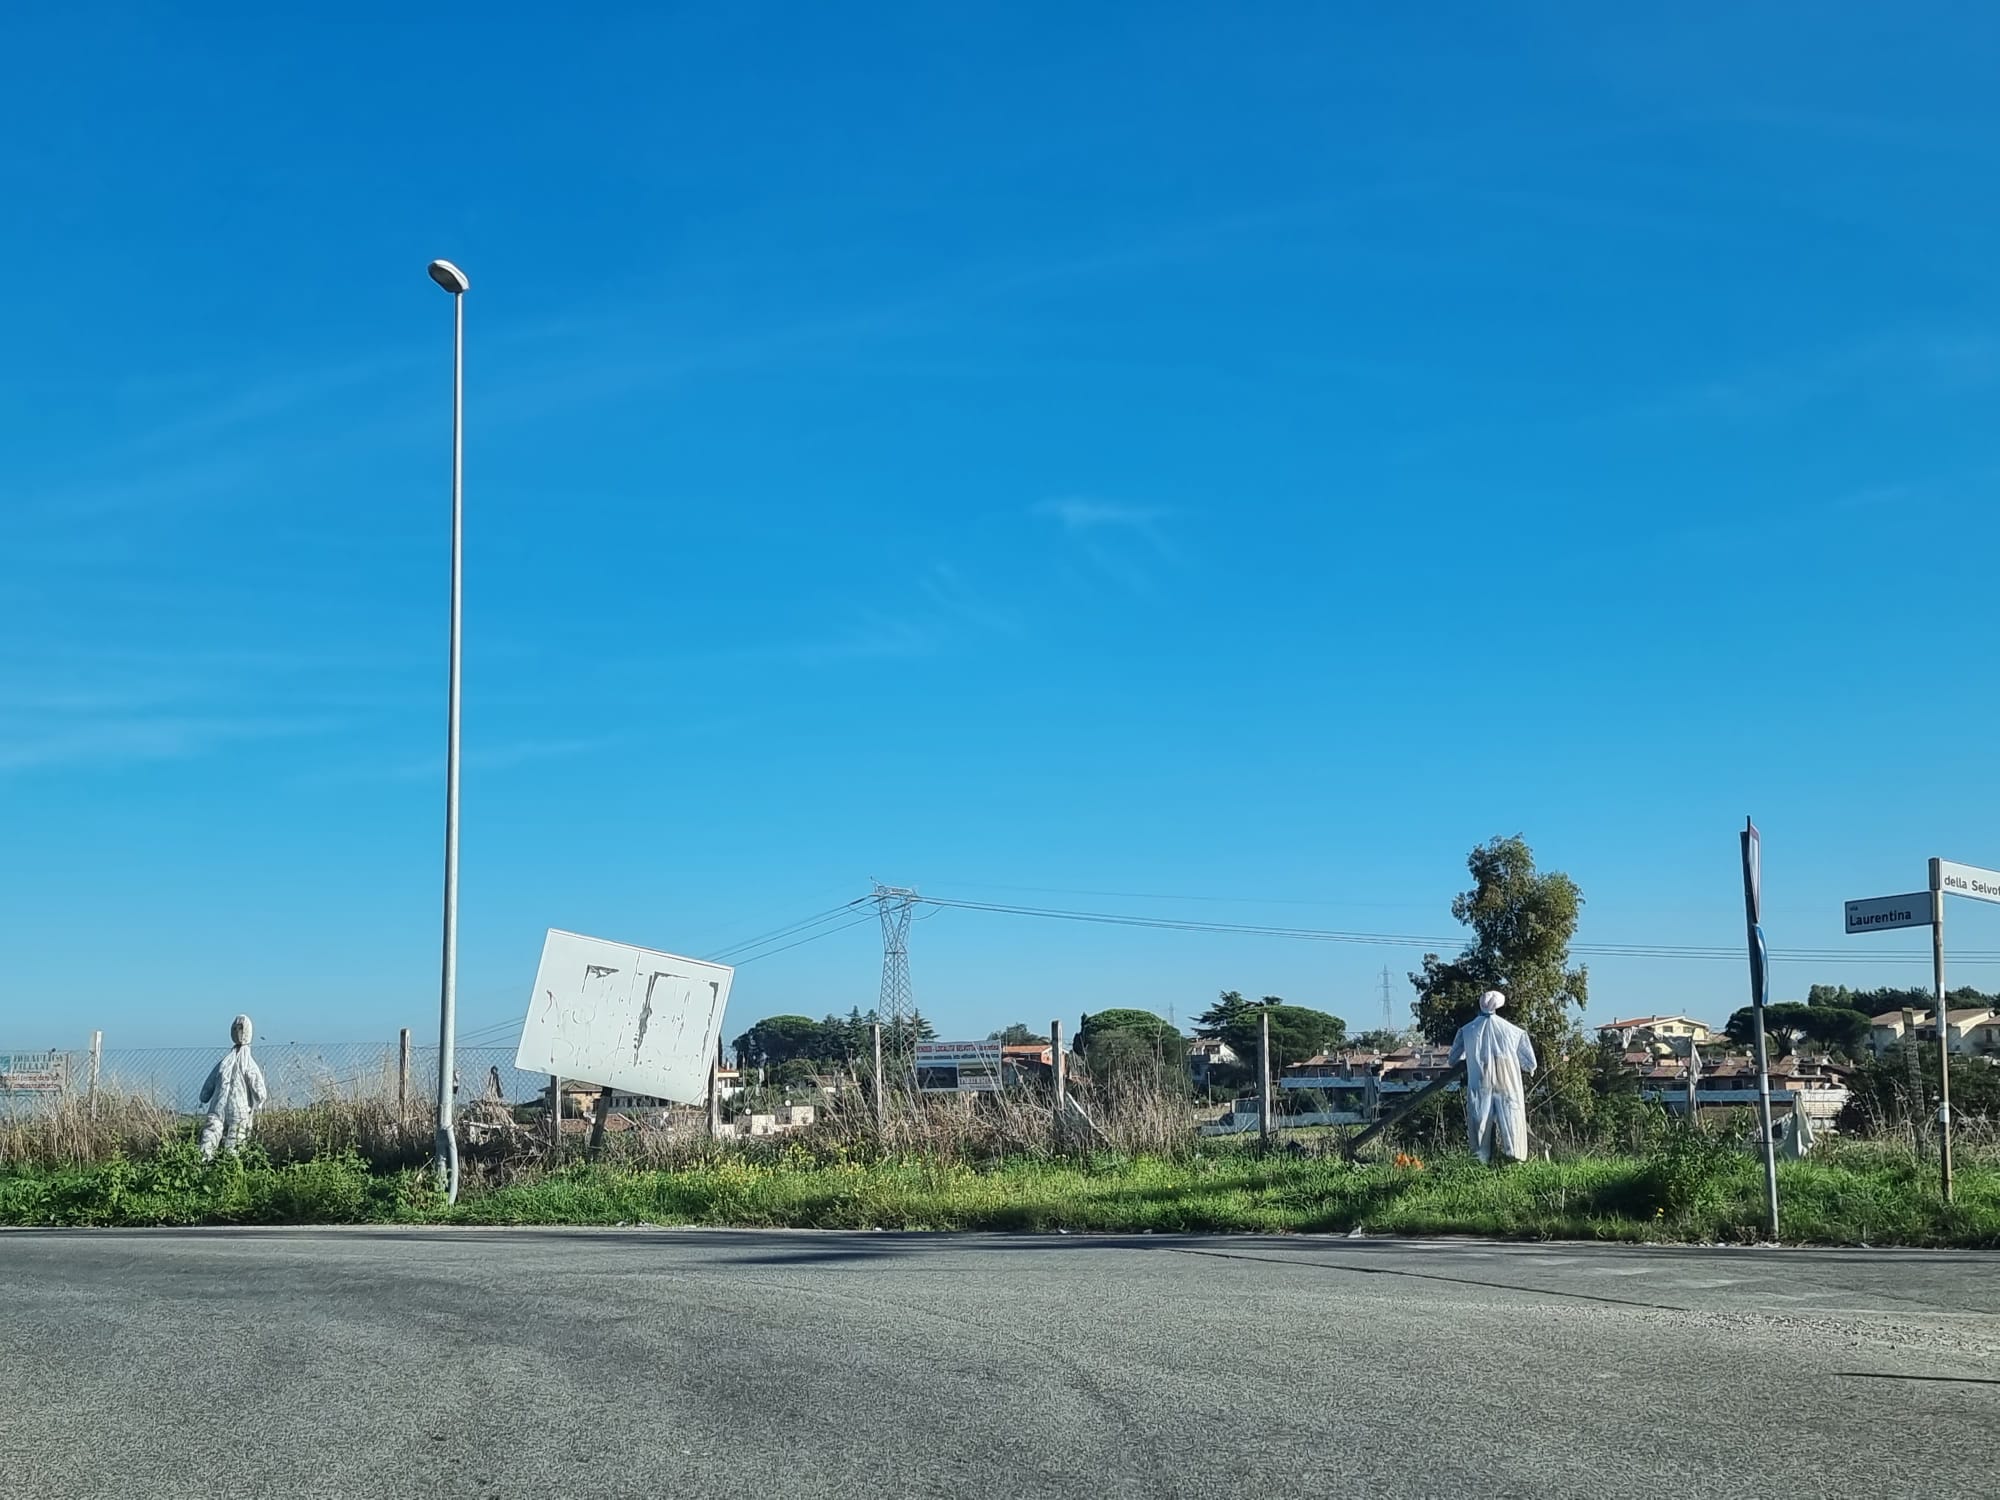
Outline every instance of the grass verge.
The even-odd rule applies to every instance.
[[[1754,1159],[1715,1150],[1534,1162],[1493,1171],[1467,1158],[1350,1167],[1336,1158],[1259,1157],[1237,1148],[1178,1158],[1102,1155],[1084,1159],[1012,1158],[985,1165],[902,1158],[843,1161],[792,1149],[761,1158],[734,1152],[670,1171],[576,1164],[500,1186],[471,1187],[457,1206],[444,1205],[421,1170],[377,1173],[355,1152],[277,1164],[253,1148],[237,1159],[204,1165],[185,1141],[174,1141],[143,1159],[0,1173],[0,1224],[121,1226],[284,1223],[653,1224],[760,1227],[1117,1232],[1346,1232],[1651,1241],[1752,1241],[1762,1224],[1762,1180]],[[1981,1162],[1960,1171],[1956,1203],[1947,1206],[1918,1164],[1873,1154],[1781,1166],[1784,1238],[1795,1242],[2000,1248],[2000,1168]]]

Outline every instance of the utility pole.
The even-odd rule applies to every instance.
[[[1265,1150],[1270,1146],[1273,1129],[1269,1027],[1269,1007],[1260,1010],[1259,1059],[1259,1125],[1260,1141]]]
[[[1779,1238],[1780,1222],[1764,1016],[1769,992],[1768,951],[1761,925],[1761,837],[1753,821],[1746,817],[1745,829],[1739,835],[1742,860],[1755,1053],[1759,1089],[1758,1114],[1765,1181],[1767,1225],[1773,1242]]]
[[[1949,1070],[1950,1056],[1948,1040],[1948,1002],[1945,971],[1944,925],[1945,905],[1939,858],[1929,860],[1930,881],[1933,903],[1933,952],[1940,1081],[1940,1102],[1938,1114],[1942,1198],[1949,1205],[1953,1200],[1954,1184]]]
[[[462,271],[449,261],[436,260],[429,266],[429,277],[452,296],[454,309],[449,646],[440,1009],[440,1043],[434,1164],[448,1203],[457,1202],[460,1175],[454,1116],[458,902],[463,503],[462,488],[463,365],[464,337],[463,298],[470,284]]]
[[[1383,1030],[1391,1032],[1399,1030],[1394,1024],[1391,969],[1385,965],[1381,973],[1383,1017]]]

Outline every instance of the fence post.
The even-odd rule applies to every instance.
[[[874,1119],[878,1139],[884,1133],[886,1126],[886,1105],[884,1087],[885,1083],[882,1058],[882,1027],[877,1021],[870,1026],[874,1073],[872,1083]]]
[[[1270,1145],[1273,1125],[1271,1086],[1269,1023],[1269,1012],[1267,1008],[1260,1011],[1259,1062],[1259,1124],[1260,1142],[1265,1149]]]
[[[608,1120],[611,1110],[611,1091],[608,1086],[600,1085],[588,1147],[588,1155],[594,1161],[601,1153]]]
[[[548,1090],[548,1110],[550,1118],[550,1135],[552,1151],[559,1157],[562,1140],[562,1099],[561,1080],[558,1075],[550,1075]]]
[[[411,1065],[411,1033],[409,1028],[401,1028],[399,1042],[398,1097],[399,1113],[407,1111]]]
[[[1059,1145],[1065,1126],[1068,1085],[1066,1063],[1062,1048],[1062,1028],[1059,1020],[1052,1020],[1050,1027],[1053,1085],[1053,1107],[1054,1135]]]
[[[719,1140],[721,1133],[721,1101],[719,1074],[720,1070],[720,1057],[711,1060],[708,1091],[708,1126],[710,1141]]]
[[[94,1119],[96,1115],[97,1097],[101,1060],[102,1044],[102,1029],[92,1031],[89,1052],[89,1064],[87,1101],[89,1114]]]

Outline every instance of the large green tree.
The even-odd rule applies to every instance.
[[[989,1033],[987,1040],[1000,1042],[1004,1046],[1022,1046],[1046,1044],[1051,1040],[1047,1033],[1038,1033],[1025,1023],[1013,1023],[1003,1029]]]
[[[802,1015],[781,1015],[758,1021],[731,1044],[740,1060],[746,1064],[762,1068],[775,1068],[794,1061],[830,1061],[841,1056],[840,1035],[825,1023]]]
[[[1075,1047],[1093,1077],[1102,1080],[1118,1079],[1171,1081],[1185,1079],[1187,1067],[1185,1039],[1173,1025],[1152,1012],[1131,1008],[1115,1008],[1082,1015],[1078,1026]]]
[[[1195,1020],[1196,1035],[1225,1042],[1254,1072],[1263,1020],[1269,1015],[1272,1072],[1343,1044],[1347,1025],[1342,1018],[1308,1007],[1289,1005],[1279,996],[1266,996],[1252,1003],[1238,991],[1222,992],[1216,1003]]]
[[[1185,1041],[1176,1027],[1153,1012],[1132,1008],[1113,1008],[1094,1013],[1085,1013],[1081,1016],[1076,1036],[1078,1050],[1086,1050],[1093,1038],[1115,1031],[1131,1033],[1147,1045],[1155,1047],[1175,1047]]]
[[[1871,990],[1852,990],[1845,986],[1815,985],[1810,986],[1805,1003],[1814,1007],[1831,1007],[1851,1009],[1870,1017],[1911,1007],[1928,1014],[1935,1006],[1934,993],[1927,987],[1884,987]],[[2000,1008],[2000,995],[1989,994],[1968,986],[1947,992],[1951,1008]]]
[[[1472,938],[1455,960],[1426,953],[1421,971],[1409,975],[1417,996],[1412,1009],[1421,1032],[1433,1043],[1445,1043],[1478,1012],[1478,997],[1490,988],[1507,994],[1506,1016],[1545,1047],[1568,1038],[1587,999],[1587,968],[1569,966],[1568,953],[1584,898],[1573,880],[1561,872],[1538,872],[1530,846],[1518,835],[1494,839],[1473,849],[1467,859],[1474,886],[1454,899],[1453,916],[1472,930]]]
[[[1800,1043],[1808,1041],[1852,1057],[1864,1050],[1870,1033],[1869,1016],[1842,1005],[1783,1002],[1765,1006],[1764,1023],[1767,1038],[1777,1038],[1783,1052],[1794,1052]],[[1738,1044],[1748,1044],[1754,1039],[1755,1011],[1747,1005],[1731,1014],[1723,1034]]]

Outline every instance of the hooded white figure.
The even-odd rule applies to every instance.
[[[238,1015],[231,1024],[232,1049],[218,1061],[201,1090],[200,1101],[208,1106],[207,1118],[199,1141],[204,1160],[212,1160],[221,1146],[234,1152],[252,1130],[255,1110],[262,1107],[268,1095],[265,1080],[250,1051],[253,1024],[247,1015]]]
[[[1518,1161],[1527,1159],[1527,1134],[1524,1075],[1533,1073],[1538,1063],[1527,1032],[1496,1014],[1506,997],[1498,990],[1486,992],[1479,1001],[1481,1014],[1460,1028],[1451,1045],[1449,1061],[1466,1063],[1465,1102],[1467,1127],[1471,1145],[1481,1161],[1490,1163],[1495,1142],[1501,1153]]]

